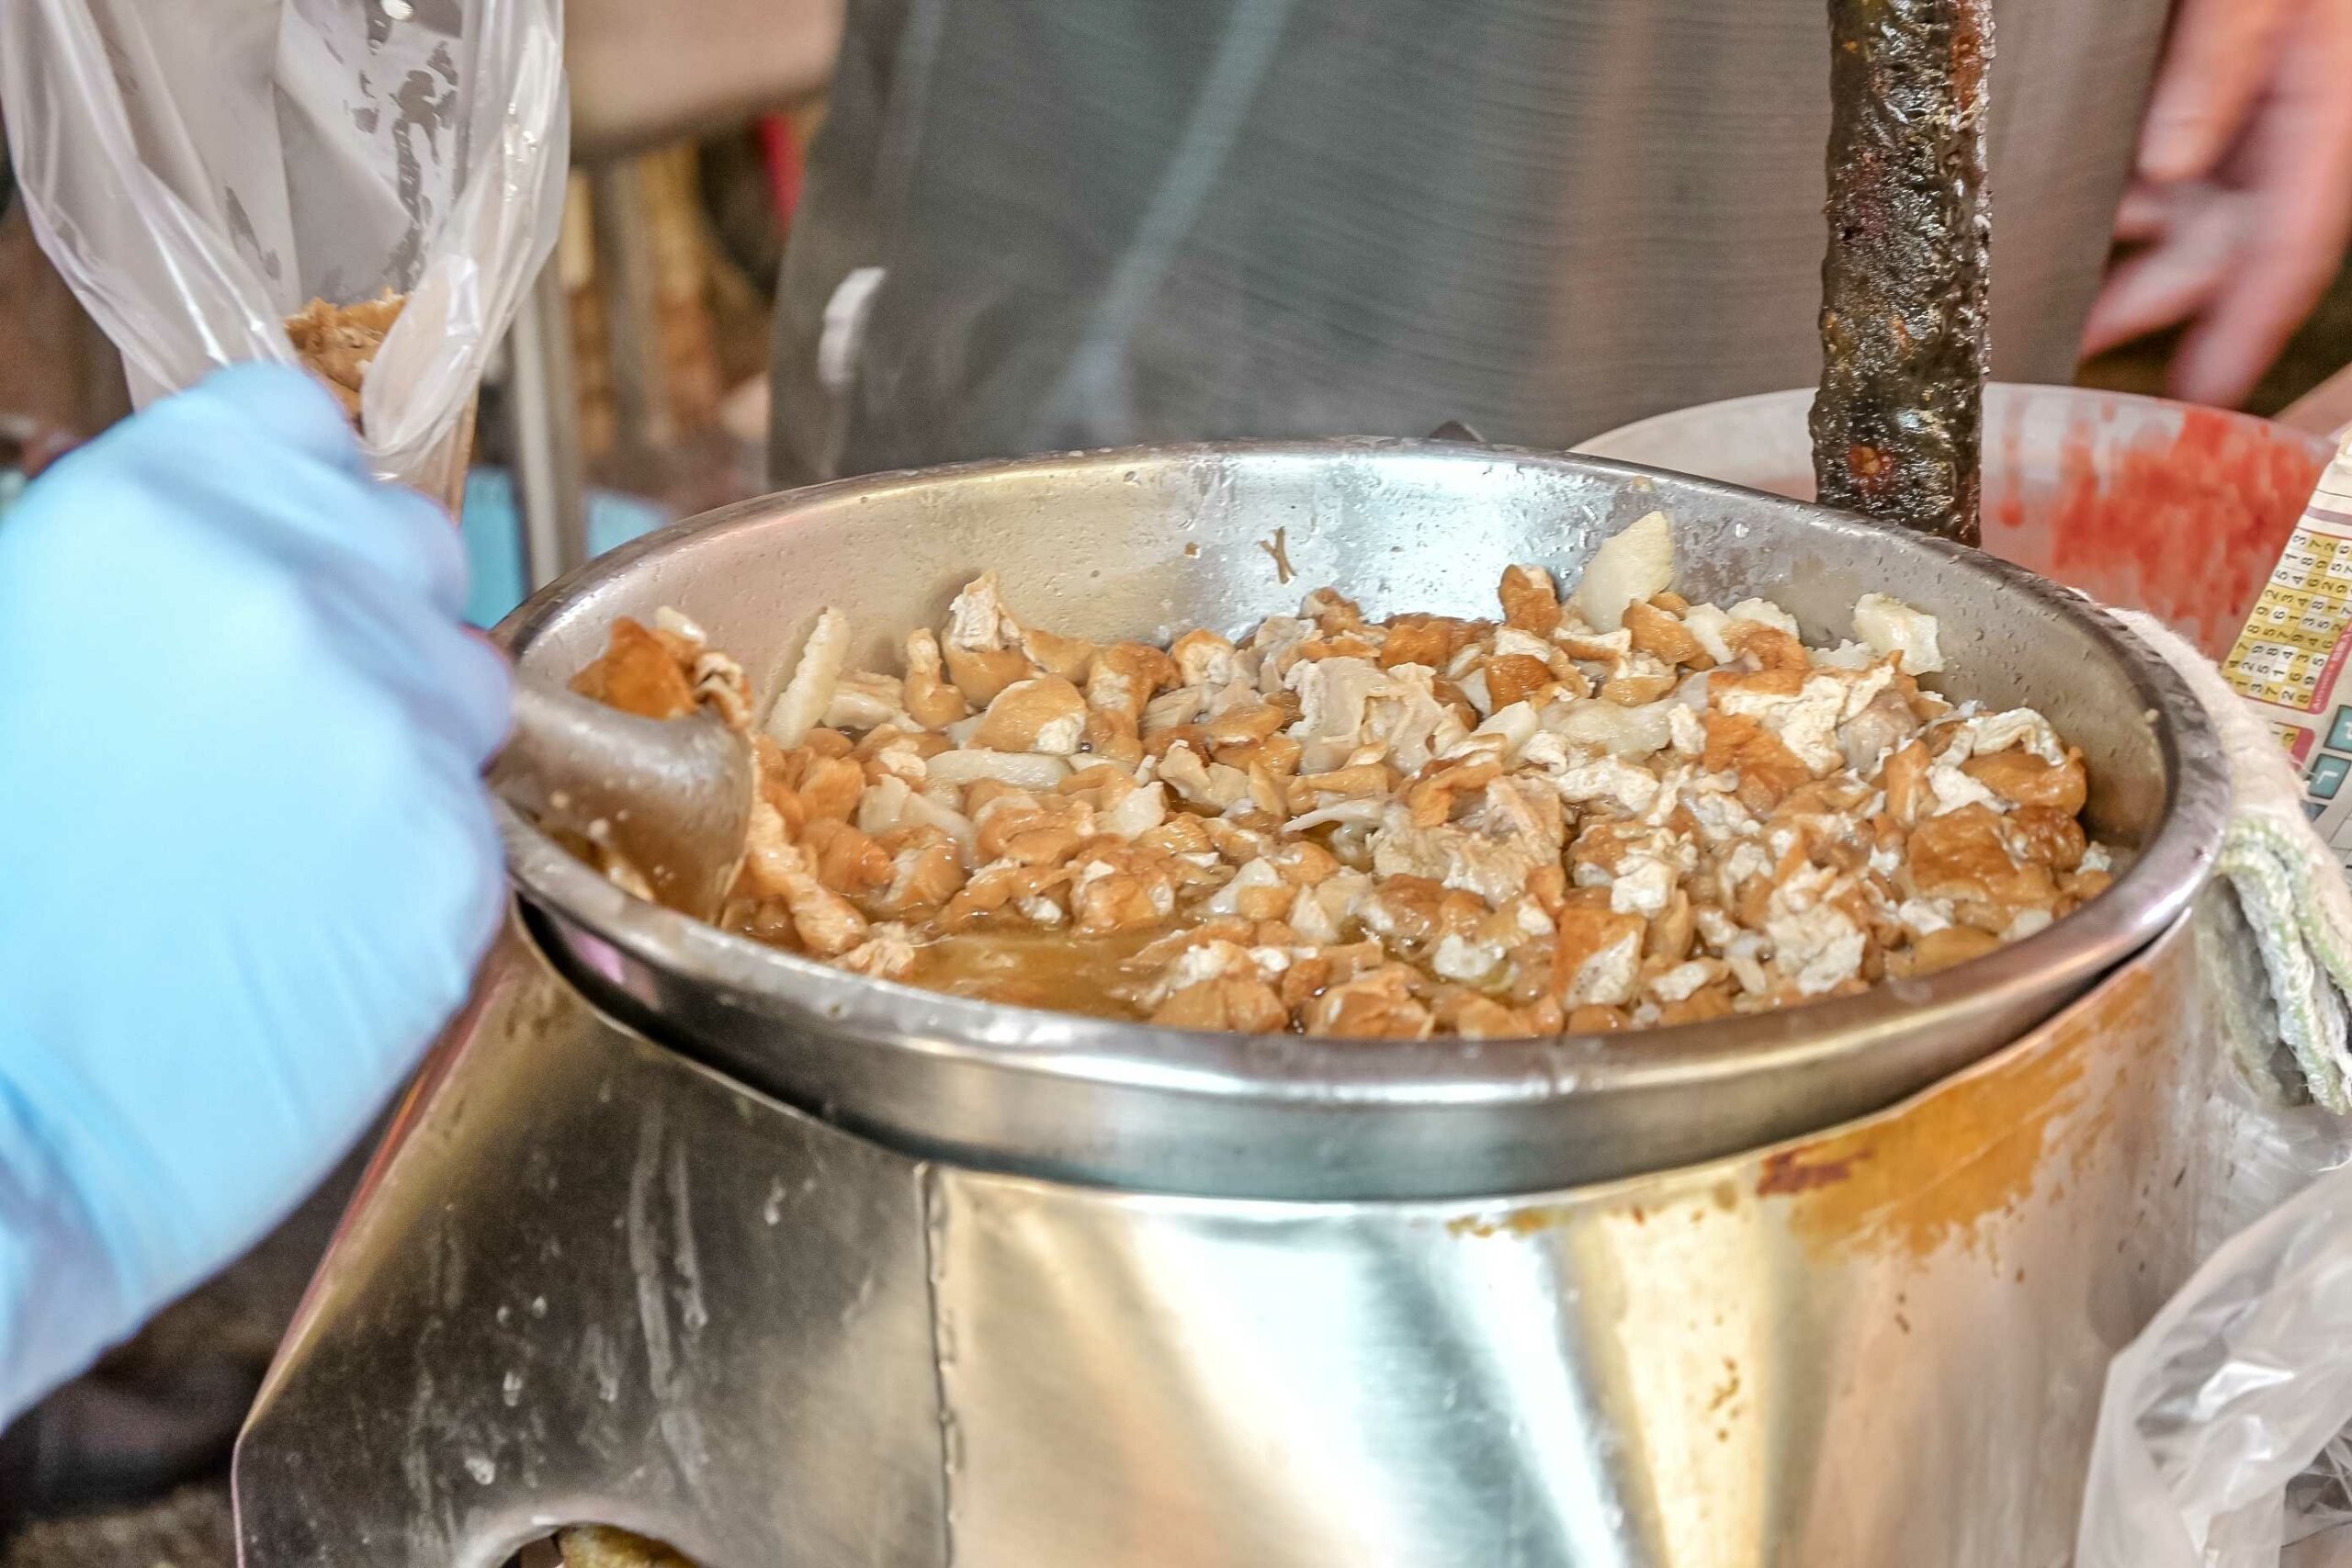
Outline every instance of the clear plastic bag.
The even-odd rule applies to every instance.
[[[2110,1368],[2095,1442],[2075,1568],[2247,1568],[2351,1563],[2352,1448],[2345,1434],[2352,1423],[2352,1168],[2331,1171],[2222,1247]]]
[[[219,365],[254,358],[301,363],[283,322],[316,298],[341,306],[394,292],[407,300],[368,370],[359,396],[363,438],[379,473],[447,499],[458,493],[484,365],[557,237],[568,165],[568,109],[562,68],[560,0],[0,0],[0,100],[28,212],[45,252],[121,353],[137,402],[187,386]]]

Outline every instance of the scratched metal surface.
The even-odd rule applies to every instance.
[[[1415,1203],[1278,1202],[1147,1196],[922,1164],[845,1135],[596,1021],[521,946],[508,947],[480,1010],[444,1046],[318,1281],[241,1444],[237,1481],[245,1568],[356,1563],[486,1568],[557,1524],[603,1519],[673,1541],[713,1568],[945,1568],[1468,1563],[1565,1568],[2018,1568],[2063,1561],[2103,1366],[2189,1268],[2213,1200],[2212,1173],[2190,1156],[2227,1097],[2209,907],[2049,1024],[1905,1106],[1800,1142],[1655,1177],[1521,1197]]]
[[[1626,1568],[2019,1568],[2065,1560],[2106,1362],[2188,1273],[2201,1186],[2186,1179],[2195,1132],[2222,1058],[2185,930],[2041,1032],[1906,1106],[1820,1138],[1628,1183],[1480,1204],[1289,1205],[1130,1199],[961,1170],[937,1176],[933,1272],[955,1463],[948,1479],[957,1562],[1051,1568],[1121,1563],[1623,1565]]]
[[[490,1568],[558,1524],[590,1519],[643,1529],[709,1562],[910,1565],[935,1561],[941,1537],[939,1454],[920,1208],[912,1168],[893,1156],[763,1103],[586,1013],[536,961],[509,946],[473,1010],[429,1068],[319,1277],[242,1439],[234,1474],[247,1562]]]

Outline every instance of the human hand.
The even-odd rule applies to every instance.
[[[2234,406],[2249,394],[2335,276],[2352,231],[2352,0],[2183,0],[2146,120],[2134,180],[2119,214],[2117,240],[2146,247],[2114,268],[2086,329],[2085,353],[2095,355],[2150,333],[2193,321],[2170,370],[2173,393],[2189,400]]]
[[[501,908],[500,854],[480,770],[505,730],[508,679],[498,654],[461,627],[464,555],[447,516],[422,497],[374,482],[333,399],[297,371],[240,366],[155,407],[58,462],[0,523],[0,1420],[256,1239],[332,1168],[463,997]]]

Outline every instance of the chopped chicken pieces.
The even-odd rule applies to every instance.
[[[663,720],[690,715],[696,710],[690,666],[660,630],[650,630],[637,621],[623,616],[613,623],[606,652],[576,674],[571,683],[572,691],[634,716]]]
[[[1567,597],[1543,567],[1513,566],[1501,576],[1498,620],[1408,614],[1378,619],[1330,589],[1239,641],[1196,628],[1160,647],[1070,638],[1019,620],[992,572],[958,593],[943,627],[906,636],[902,673],[848,671],[849,622],[827,608],[754,739],[761,782],[748,863],[724,919],[732,930],[874,978],[1186,1029],[1352,1038],[1510,1038],[1704,1021],[1858,992],[1882,978],[1928,976],[2033,934],[2109,886],[2117,858],[2085,834],[2086,764],[2037,712],[1954,706],[1917,683],[1944,667],[1935,616],[1879,593],[1856,604],[1852,640],[1809,648],[1793,616],[1760,598],[1721,608],[1674,594],[1671,525],[1652,513],[1604,543]],[[648,718],[706,713],[749,733],[754,710],[743,671],[684,615],[664,610],[650,627],[623,618],[574,689]]]
[[[1066,678],[1051,674],[1008,684],[990,701],[972,739],[979,748],[1001,751],[1068,756],[1077,753],[1086,728],[1087,704],[1078,688]]]

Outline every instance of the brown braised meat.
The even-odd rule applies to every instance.
[[[1410,614],[1376,617],[1329,588],[1238,640],[1198,627],[1160,647],[1062,636],[1016,615],[993,572],[968,583],[940,626],[906,634],[900,671],[852,668],[849,617],[826,608],[754,734],[760,782],[743,874],[721,922],[738,932],[861,974],[979,999],[1193,1029],[1342,1037],[1520,1037],[1700,1021],[1858,993],[1882,978],[1927,975],[2038,931],[2105,887],[2113,863],[2078,820],[2089,785],[2084,760],[2034,711],[1955,706],[1917,683],[1944,668],[1934,615],[1875,592],[1854,605],[1851,637],[1806,644],[1789,613],[1760,598],[1718,606],[1675,594],[1672,525],[1653,513],[1602,544],[1570,593],[1536,565],[1504,572],[1494,619]],[[741,670],[685,617],[665,610],[650,628],[624,618],[575,689],[650,717],[706,709],[749,731],[759,710]],[[633,874],[590,845],[582,851],[635,892]]]

